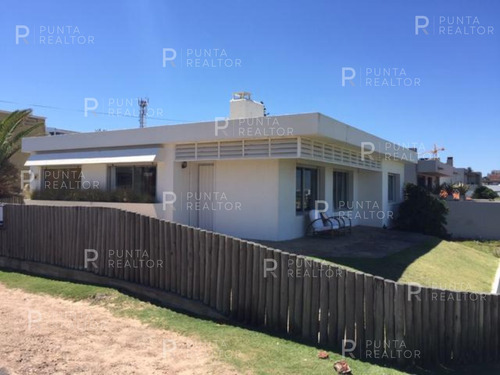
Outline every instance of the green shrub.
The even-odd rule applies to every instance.
[[[413,184],[406,184],[404,190],[405,199],[401,204],[399,208],[399,214],[396,220],[396,226],[398,229],[442,237],[447,237],[447,232],[445,227],[446,221],[446,216],[448,209],[444,203],[429,193],[425,188],[417,186]]]
[[[55,200],[78,201],[107,202],[117,202],[140,203],[155,203],[155,198],[150,196],[150,195],[138,193],[130,190],[120,189],[108,191],[97,189],[72,190],[68,189],[46,189],[44,190],[34,190],[31,195],[31,199],[36,200]]]
[[[472,198],[475,199],[495,199],[499,197],[498,193],[489,188],[485,186],[479,186],[474,192]]]

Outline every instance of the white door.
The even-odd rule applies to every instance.
[[[203,229],[211,231],[213,230],[213,215],[214,213],[212,205],[212,201],[214,198],[214,166],[204,164],[198,166],[198,190],[200,202],[198,213],[198,226]]]

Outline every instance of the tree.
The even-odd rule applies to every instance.
[[[6,117],[0,121],[0,197],[3,197],[18,194],[20,190],[19,183],[20,172],[9,160],[13,155],[21,149],[21,141],[23,137],[27,136],[42,125],[42,123],[35,124],[24,129],[21,127],[32,113],[30,108],[25,110],[18,110],[11,113]]]
[[[477,188],[476,189],[472,197],[474,199],[488,199],[493,200],[499,197],[498,193],[489,188],[485,186],[481,186]]]
[[[446,223],[446,217],[448,210],[444,203],[430,194],[425,188],[417,186],[413,184],[406,184],[404,189],[405,199],[400,205],[399,210],[399,214],[396,220],[396,224],[399,229],[409,231],[442,237],[447,237],[447,232],[445,227]]]

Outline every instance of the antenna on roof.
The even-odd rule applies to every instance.
[[[139,118],[140,128],[144,128],[146,123],[147,110],[148,102],[149,104],[149,100],[148,98],[142,99],[144,98],[141,98],[137,100],[140,108],[140,114]]]

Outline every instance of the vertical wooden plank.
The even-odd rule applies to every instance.
[[[230,316],[230,308],[231,290],[232,274],[231,270],[232,262],[232,238],[228,237],[225,237],[224,242],[224,267],[223,278],[223,296],[222,294],[223,302],[223,312],[226,316]]]
[[[461,292],[453,292],[452,295],[454,296],[453,305],[454,308],[453,325],[452,350],[453,360],[454,363],[458,363],[461,356],[461,337],[462,333],[461,316]]]
[[[250,323],[252,320],[253,303],[252,305],[253,297],[253,274],[257,272],[254,266],[254,251],[253,246],[250,242],[245,244],[246,250],[246,260],[245,283],[245,291],[244,312],[245,310],[244,319],[245,323]]]
[[[342,267],[339,271],[337,279],[337,342],[341,349],[344,347],[344,343],[346,331],[346,299],[346,286],[347,270]]]
[[[200,296],[200,251],[199,247],[200,231],[199,229],[193,229],[192,237],[193,251],[193,259],[192,292],[192,298],[195,300],[199,300]]]
[[[311,325],[312,313],[311,309],[312,295],[312,260],[305,258],[304,261],[303,286],[303,294],[302,317],[302,338],[309,340],[311,337]]]
[[[206,249],[206,245],[205,241],[206,231],[204,230],[198,230],[198,245],[199,251],[198,249],[199,259],[199,265],[198,267],[199,271],[198,275],[195,275],[195,282],[199,291],[198,301],[204,301],[204,293],[205,271],[206,267],[205,263]]]
[[[329,298],[329,276],[328,272],[327,272],[329,268],[327,264],[321,263],[319,277],[320,283],[320,305],[319,328],[319,341],[322,346],[326,345],[328,342],[328,320]]]
[[[422,288],[421,293],[422,316],[421,320],[422,324],[422,336],[421,343],[422,341],[421,356],[421,361],[427,366],[432,362],[431,341],[433,336],[430,330],[430,300],[429,296],[432,291],[428,288]]]
[[[401,365],[408,361],[412,362],[411,358],[406,359],[405,356],[399,353],[404,352],[407,350],[406,344],[404,340],[404,333],[405,301],[404,285],[402,284],[395,283],[395,289],[394,300],[395,304],[394,308],[395,322],[395,346],[396,350],[397,362]]]
[[[385,312],[384,303],[384,279],[380,277],[374,277],[374,340],[373,344],[369,346],[367,345],[366,349],[372,351],[382,347],[379,345],[383,345],[385,337],[384,336],[384,330],[385,332],[384,323],[385,319],[384,316]]]
[[[499,344],[500,346],[499,337],[499,331],[500,327],[499,320],[499,304],[498,295],[491,295],[492,302],[491,321],[491,326],[492,340],[491,344],[492,348],[492,361],[497,362],[499,358]]]
[[[365,325],[364,286],[365,281],[363,273],[356,272],[354,276],[355,276],[355,329],[356,352],[359,358],[363,358],[365,355]]]
[[[186,240],[187,262],[186,287],[186,294],[187,298],[192,299],[193,295],[193,284],[194,262],[194,252],[193,231],[193,227],[187,227],[185,232],[186,236]]]
[[[470,342],[469,335],[469,316],[468,297],[468,293],[462,291],[461,296],[461,321],[462,333],[460,338],[461,354],[459,359],[460,363],[467,363],[470,357],[469,340]]]
[[[445,343],[446,349],[445,356],[445,363],[450,363],[452,358],[453,331],[454,327],[454,308],[453,293],[449,291],[446,291],[445,314]]]
[[[217,270],[217,279],[216,284],[217,288],[216,301],[216,308],[219,312],[223,312],[224,306],[224,297],[223,299],[224,288],[225,261],[226,256],[225,249],[225,236],[217,235],[219,239],[218,263]]]
[[[230,306],[231,316],[233,319],[237,319],[239,314],[239,296],[240,298],[239,289],[239,274],[240,270],[239,266],[240,260],[239,256],[240,254],[239,241],[233,237],[228,240],[230,245],[229,250],[231,253],[231,264],[230,271],[231,269],[230,291]]]
[[[267,281],[264,277],[264,262],[266,258],[266,248],[262,246],[259,246],[258,274],[257,272],[259,281],[258,284],[259,285],[258,300],[257,325],[261,325],[265,324],[266,308],[266,281]]]
[[[303,296],[304,282],[305,258],[301,256],[296,256],[295,283],[295,290],[294,309],[294,313],[292,321],[292,331],[294,335],[302,335],[303,331],[303,313],[302,315],[303,307]]]
[[[329,304],[328,309],[329,313],[328,318],[328,343],[330,347],[338,349],[340,347],[340,343],[338,341],[337,323],[338,319],[338,313],[337,309],[338,305],[338,281],[339,273],[343,271],[337,267],[329,266],[328,276]]]
[[[367,343],[371,344],[374,340],[374,281],[372,275],[364,274],[364,293],[365,315],[365,333],[364,352],[366,357],[366,347]]]
[[[165,286],[166,276],[168,268],[167,263],[167,247],[166,243],[167,239],[166,226],[166,222],[162,220],[158,222],[158,251],[160,264],[159,269],[158,277],[159,279],[158,286],[161,290],[165,290]],[[128,232],[130,233],[130,228]]]
[[[212,287],[211,285],[212,275],[214,272],[213,263],[214,265],[214,256],[212,252],[213,250],[212,244],[213,236],[212,232],[205,232],[205,277],[204,292],[203,301],[206,305],[210,305],[211,295],[211,291]]]
[[[287,319],[288,323],[288,334],[294,334],[293,320],[295,313],[295,302],[296,270],[297,256],[294,254],[288,254],[287,271],[288,293],[288,315]]]
[[[280,284],[279,307],[279,330],[285,333],[288,332],[288,315],[289,293],[289,289],[288,270],[289,254],[285,252],[281,252],[280,257]]]
[[[354,272],[346,271],[345,286],[345,320],[346,324],[345,335],[346,340],[355,341],[355,296],[356,292],[355,287],[355,276]]]
[[[180,237],[181,244],[180,259],[181,265],[180,263],[181,275],[180,280],[181,292],[181,296],[187,297],[187,293],[188,285],[187,281],[188,279],[188,269],[189,265],[188,260],[188,227],[182,224],[181,229],[181,239]]]
[[[483,301],[483,344],[484,360],[490,363],[492,358],[491,351],[491,332],[492,328],[491,321],[491,310],[492,308],[491,295],[481,294],[480,297]],[[454,325],[455,331],[458,328]]]
[[[177,225],[169,221],[168,226],[169,237],[170,246],[169,250],[170,256],[169,254],[170,260],[170,291],[176,293],[177,293],[177,274],[179,271],[177,267],[177,256],[176,252],[177,246]]]
[[[311,261],[312,270],[311,275],[311,282],[312,286],[311,297],[311,326],[310,330],[311,338],[311,342],[316,345],[318,344],[319,336],[319,331],[320,297],[320,280],[319,276],[321,264],[317,261]]]
[[[251,277],[252,270],[250,261],[250,268],[248,265],[248,243],[242,241],[238,241],[239,252],[238,277],[239,277],[238,284],[238,313],[237,317],[238,321],[245,321],[247,315],[245,307],[246,303],[247,293],[247,277]],[[248,307],[250,310],[250,305]]]
[[[428,334],[430,338],[428,342],[429,342],[429,347],[428,354],[430,357],[430,362],[434,364],[438,363],[439,353],[439,331],[438,327],[439,321],[439,303],[437,300],[436,290],[432,289],[428,289],[426,296],[429,302],[429,332]]]
[[[122,258],[123,263],[116,266],[117,274],[116,274],[118,278],[122,279],[124,278],[125,268],[128,268],[124,262],[128,260],[125,254],[125,228],[124,211],[121,210],[117,210],[118,220],[119,225],[118,230],[118,239],[117,237],[118,242],[117,251],[125,255]],[[139,266],[148,270],[146,263],[144,263]],[[93,230],[97,231],[97,228],[94,226]],[[94,207],[94,211],[98,210]],[[146,234],[149,236],[149,233]],[[148,253],[149,255],[149,248]],[[148,240],[149,243],[149,237]]]
[[[266,327],[271,328],[275,327],[275,323],[273,320],[272,308],[273,309],[272,303],[273,295],[273,275],[267,270],[273,267],[273,263],[274,259],[273,257],[273,253],[270,249],[266,248],[264,257],[265,256],[263,264],[264,268],[263,270],[264,274],[265,282],[265,323]]]
[[[219,254],[219,242],[221,239],[219,235],[211,232],[212,244],[211,243],[212,251],[212,256],[210,278],[210,306],[217,309],[217,310],[221,311],[222,307],[222,300],[217,303],[218,297],[217,299],[218,294],[217,291],[220,287],[218,284],[219,267],[223,267],[224,262],[222,257],[222,262],[219,261],[220,256],[224,256]]]
[[[387,343],[393,344],[395,341],[395,330],[394,307],[394,295],[395,283],[386,279],[384,282],[384,323],[386,331],[386,335],[385,338]],[[393,346],[395,345],[390,345],[387,351],[389,354],[389,358],[393,358],[394,349]]]
[[[183,241],[185,241],[185,237],[183,236],[182,229],[183,226],[179,224],[176,224],[176,247],[175,252],[176,252],[175,256],[176,260],[176,277],[177,293],[182,295],[182,279],[184,278],[183,273],[186,269],[187,262],[184,261],[183,253]],[[187,253],[185,253],[187,260]],[[184,264],[184,270],[182,265]]]
[[[251,250],[253,254],[252,259],[252,268],[253,270],[252,275],[251,308],[251,316],[250,320],[251,324],[255,325],[259,325],[259,308],[260,286],[260,250],[259,246],[255,244],[251,244]]]
[[[280,323],[279,319],[280,313],[280,300],[281,274],[281,251],[272,249],[272,253],[276,268],[272,275],[272,308],[271,312],[273,325],[273,329],[280,330]]]

